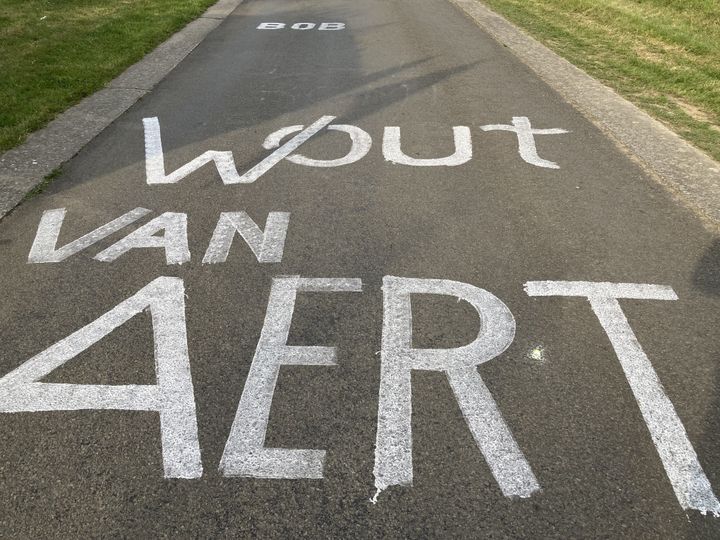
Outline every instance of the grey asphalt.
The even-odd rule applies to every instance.
[[[0,524],[4,535],[17,537],[294,536],[331,537],[718,538],[720,519],[681,509],[609,340],[584,299],[527,297],[522,284],[533,279],[663,284],[676,290],[678,302],[621,300],[628,319],[672,401],[713,487],[720,491],[720,391],[718,373],[720,310],[720,240],[572,107],[451,3],[437,0],[253,1],[245,2],[156,87],[72,159],[45,192],[23,204],[0,222],[0,279],[2,283],[0,374],[6,373],[120,303],[159,276],[182,277],[186,290],[188,338],[204,474],[197,480],[164,479],[156,412],[91,411],[0,414]],[[478,368],[543,489],[528,499],[505,499],[472,438],[444,375],[430,372],[413,373],[413,487],[391,487],[371,503],[380,370],[383,275],[458,280],[489,290],[507,304],[517,321],[516,339],[505,353]],[[363,293],[299,294],[289,343],[338,347],[336,367],[283,367],[273,401],[266,446],[327,450],[323,480],[224,478],[217,469],[263,324],[272,277],[297,276],[362,278]],[[174,185],[146,185],[142,118],[159,117],[168,172],[208,150],[231,150],[242,173],[269,153],[260,146],[267,135],[285,126],[311,123],[324,115],[338,116],[336,123],[357,125],[372,135],[374,147],[364,159],[341,168],[310,168],[283,161],[251,185],[223,185],[215,168],[206,166]],[[58,264],[26,263],[43,210],[68,209],[59,244],[66,243],[138,206],[188,214],[191,262],[168,267],[161,249],[133,250],[109,264],[91,258],[125,235],[123,231]],[[80,384],[155,384],[150,316],[141,314],[43,380]],[[205,265],[201,262],[220,212],[245,211],[261,225],[271,210],[292,214],[282,263],[262,265],[237,238],[226,264]],[[413,301],[413,345],[424,348],[457,347],[477,336],[478,317],[468,304],[430,295]],[[406,153],[433,158],[452,152],[450,127],[462,125],[473,130],[474,160],[458,167],[409,167],[385,162],[381,149],[384,126],[401,126]],[[482,132],[481,125],[510,123],[513,116],[527,116],[537,128],[567,128],[569,135],[537,136],[538,154],[561,165],[559,170],[537,168],[520,159],[512,132]],[[324,131],[301,147],[303,155],[332,160],[348,151],[345,135]],[[345,22],[346,31],[255,30],[264,22]],[[540,346],[545,354],[541,362],[529,354]]]

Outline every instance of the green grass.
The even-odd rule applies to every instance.
[[[199,15],[216,0],[0,0],[0,152],[23,142],[27,134],[43,126],[60,112],[97,90],[192,19]]]
[[[487,5],[524,29],[559,54],[617,91],[715,159],[720,161],[720,0],[481,0]]]

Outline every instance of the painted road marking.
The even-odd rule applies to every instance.
[[[103,262],[112,262],[132,249],[151,248],[161,248],[165,250],[166,264],[171,265],[176,264],[180,265],[190,260],[187,232],[187,215],[183,213],[165,212],[126,236],[122,239],[96,255],[94,259]],[[163,230],[162,236],[156,235]]]
[[[222,263],[226,261],[236,233],[240,234],[255,255],[258,263],[274,263],[281,262],[289,223],[290,214],[285,212],[270,212],[267,219],[264,232],[245,212],[228,212],[221,214],[214,232],[202,262],[211,264]]]
[[[166,478],[199,478],[202,472],[195,407],[187,344],[183,280],[178,278],[160,277],[94,321],[30,359],[0,380],[0,412],[10,413],[50,411],[97,410],[159,411],[164,472]],[[149,309],[152,319],[157,385],[93,385],[42,383],[38,381],[86,350],[145,309]]]
[[[153,117],[143,119],[145,146],[146,172],[146,181],[147,185],[162,184],[173,184],[210,162],[214,162],[224,184],[235,184],[244,182],[238,174],[231,151],[207,151],[183,166],[168,175],[165,171],[165,163],[160,130],[159,118]]]
[[[348,125],[330,125],[335,116],[324,116],[306,128],[301,125],[286,126],[268,135],[262,145],[265,149],[274,151],[242,176],[238,174],[231,151],[207,151],[170,174],[166,174],[159,122],[157,118],[143,119],[146,157],[146,184],[174,184],[210,162],[214,163],[225,185],[253,183],[284,159],[296,164],[312,167],[337,167],[357,162],[367,155],[372,145],[372,138],[369,133],[356,126]],[[466,126],[452,126],[455,150],[452,155],[439,158],[415,158],[404,153],[401,146],[401,128],[397,126],[384,127],[382,150],[385,161],[400,165],[430,167],[460,166],[470,161],[473,155],[471,130]],[[538,154],[535,142],[535,135],[556,135],[570,133],[562,128],[533,129],[527,117],[513,117],[512,125],[494,124],[480,126],[481,131],[511,131],[517,135],[519,156],[527,163],[540,168],[559,169],[559,164],[542,158]],[[346,156],[332,160],[311,159],[295,152],[306,141],[325,127],[329,130],[345,132],[350,136],[352,144],[351,150]],[[299,131],[290,141],[280,146],[282,139]]]
[[[258,25],[256,29],[261,30],[279,30],[288,28],[292,30],[311,30],[316,28],[320,31],[331,31],[344,30],[346,27],[345,23],[339,22],[326,22],[318,24],[310,22],[303,22],[293,23],[288,27],[286,23],[276,22],[263,22]]]
[[[515,321],[510,311],[502,301],[487,291],[468,284],[449,280],[400,278],[388,276],[383,279],[384,306],[381,361],[381,374],[374,474],[378,493],[394,485],[412,485],[411,372],[415,370],[428,370],[445,372],[469,428],[492,473],[506,497],[528,497],[541,489],[524,455],[517,445],[494,400],[477,370],[477,366],[499,356],[512,343],[515,332]],[[413,294],[449,295],[470,303],[480,316],[481,324],[477,338],[470,344],[452,349],[417,349],[412,347],[412,321],[411,298]]]
[[[472,146],[471,133],[469,128],[464,126],[458,126],[452,127],[455,147],[455,151],[452,155],[442,158],[414,158],[405,154],[401,148],[401,132],[400,127],[394,126],[389,127],[385,127],[383,141],[383,154],[386,160],[392,163],[413,166],[456,166],[464,164],[472,159]]]
[[[42,215],[28,258],[28,263],[53,263],[60,262],[113,234],[151,212],[152,211],[144,208],[137,208],[71,242],[60,248],[56,248],[60,232],[66,213],[65,207],[46,211]]]
[[[246,211],[221,213],[202,262],[212,264],[226,262],[236,233],[240,235],[254,254],[259,263],[276,263],[282,260],[290,215],[286,212],[269,212],[264,231],[250,218]],[[137,229],[95,256],[96,261],[111,263],[132,249],[157,248],[165,250],[166,264],[182,264],[191,260],[187,232],[187,215],[183,213],[166,212]],[[59,249],[55,247],[66,212],[64,208],[45,211],[42,215],[28,259],[28,263],[58,263],[102,240],[151,212],[147,209],[137,208],[110,222]]]
[[[497,124],[481,126],[482,131],[492,131],[497,130],[514,132],[517,136],[518,140],[518,151],[522,159],[526,162],[542,168],[559,169],[559,165],[554,162],[540,158],[537,152],[534,136],[539,135],[566,134],[568,130],[554,128],[552,129],[533,129],[527,117],[513,117],[512,121],[512,125],[507,125]]]
[[[702,468],[684,427],[664,389],[649,359],[643,350],[623,312],[617,299],[677,300],[677,296],[671,287],[652,285],[553,281],[527,282],[525,286],[528,296],[577,296],[587,298],[595,314],[610,340],[634,395],[680,505],[685,509],[695,509],[704,513],[711,512],[716,516],[720,516],[720,503],[713,492],[709,481]]]
[[[384,277],[383,284],[384,303],[378,415],[374,472],[376,492],[373,503],[383,489],[397,485],[412,485],[411,374],[413,370],[444,371],[469,428],[503,494],[508,497],[529,497],[541,488],[476,367],[502,354],[514,339],[515,319],[505,304],[489,292],[469,284],[449,280]],[[196,478],[202,475],[186,330],[183,280],[161,276],[88,325],[41,352],[0,379],[0,412],[12,413],[65,410],[139,410],[160,412],[164,476],[171,478]],[[293,276],[273,279],[264,325],[220,464],[224,475],[272,478],[322,478],[325,452],[263,447],[275,386],[282,365],[335,366],[335,347],[300,347],[287,345],[297,292],[361,292],[360,278],[304,278]],[[677,300],[675,292],[668,286],[582,282],[545,281],[525,283],[528,296],[575,296],[587,298],[615,350],[681,508],[720,515],[720,505],[691,445],[684,427],[618,303],[618,299]],[[146,308],[152,316],[157,385],[88,385],[44,383],[38,381],[90,347]],[[411,298],[413,294],[449,295],[471,303],[482,321],[477,338],[468,345],[452,349],[413,349]]]
[[[500,299],[483,289],[457,281],[386,276],[383,280],[384,302],[378,414],[374,471],[376,494],[392,486],[413,485],[411,371],[415,370],[444,371],[476,444],[505,497],[529,497],[541,487],[477,368],[503,353],[514,339],[516,325],[512,313]],[[184,284],[179,278],[160,277],[98,319],[43,351],[0,379],[0,413],[90,409],[148,410],[160,412],[164,470],[168,478],[195,478],[202,475],[185,321]],[[335,366],[336,348],[287,346],[297,292],[358,292],[363,289],[359,278],[305,278],[293,276],[273,279],[264,325],[219,466],[223,475],[271,478],[323,478],[325,451],[264,447],[275,384],[283,365]],[[720,515],[720,506],[684,427],[622,311],[618,299],[677,300],[671,287],[652,285],[544,281],[525,284],[528,296],[577,296],[587,298],[616,353],[681,507]],[[277,130],[265,138],[262,148],[273,151],[243,175],[238,174],[232,152],[209,150],[167,175],[158,118],[144,118],[147,184],[173,184],[212,161],[225,184],[251,184],[283,160],[309,167],[336,167],[359,162],[372,150],[371,134],[353,125],[331,125],[336,117],[325,115],[307,127],[298,124]],[[154,335],[157,385],[115,386],[41,383],[37,381],[85,350],[147,307],[151,312]],[[411,299],[413,294],[449,295],[472,304],[482,321],[477,338],[470,344],[452,349],[413,349]],[[221,212],[202,263],[225,263],[236,235],[240,235],[261,264],[282,261],[290,213],[270,212],[262,230],[245,211]],[[132,249],[163,248],[167,264],[182,264],[190,260],[186,213],[165,211],[95,255],[94,260],[111,263]],[[66,213],[64,207],[43,212],[28,258],[29,263],[61,262],[137,221],[151,211],[139,207],[58,248],[57,243]],[[453,126],[454,153],[440,158],[415,158],[402,152],[400,126],[385,127],[381,152],[388,162],[408,166],[459,166],[473,159],[471,128]],[[536,168],[559,169],[559,165],[538,155],[534,136],[567,134],[567,129],[534,129],[527,117],[515,116],[510,124],[481,125],[481,131],[512,131],[517,137],[518,155]],[[296,153],[301,145],[325,128],[349,135],[351,149],[341,158],[318,160]],[[296,23],[295,30],[310,29],[310,23]]]
[[[351,164],[357,162],[368,154],[372,145],[372,139],[369,133],[355,126],[349,125],[330,125],[326,128],[330,131],[337,131],[346,133],[350,136],[351,142],[351,149],[346,156],[332,160],[320,160],[308,158],[300,154],[291,154],[285,159],[295,164],[312,167],[336,167]],[[296,125],[283,128],[274,132],[267,137],[263,143],[263,147],[267,150],[271,150],[279,147],[282,139],[291,134],[302,130],[304,126],[300,125]]]
[[[241,176],[238,174],[231,151],[207,151],[167,176],[165,172],[164,155],[162,145],[159,122],[157,118],[147,118],[143,119],[145,142],[146,168],[146,183],[150,185],[157,184],[173,184],[210,162],[214,162],[224,184],[228,185],[250,183],[254,182],[269,170],[291,154],[305,142],[333,121],[335,116],[323,116],[289,141]]]
[[[252,183],[281,161],[289,156],[294,152],[305,142],[324,128],[328,126],[335,118],[334,116],[323,116],[315,122],[296,135],[289,141],[277,149],[271,154],[265,158],[242,176],[240,182],[243,183]]]
[[[335,347],[304,347],[287,345],[297,292],[358,292],[362,290],[361,280],[338,278],[302,278],[294,276],[273,279],[264,325],[260,337],[226,446],[221,459],[220,469],[225,476],[240,476],[293,479],[300,478],[322,479],[325,454],[324,450],[306,450],[275,448],[265,448],[264,443],[273,396],[281,365],[332,366],[336,364]]]

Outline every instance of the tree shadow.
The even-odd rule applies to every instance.
[[[422,91],[474,68],[481,60],[442,69],[428,69],[436,57],[425,55],[413,58],[415,51],[404,51],[405,58],[387,67],[369,71],[363,58],[365,45],[357,43],[356,32],[392,32],[393,23],[373,25],[357,30],[350,26],[344,31],[256,30],[261,22],[323,21],[322,9],[297,9],[258,14],[259,6],[251,1],[222,23],[161,82],[90,143],[64,167],[69,174],[62,174],[49,191],[56,193],[85,184],[132,166],[134,176],[137,163],[144,162],[142,117],[157,116],[160,120],[163,145],[168,171],[184,164],[186,155],[197,156],[208,150],[232,150],[241,175],[268,154],[261,146],[264,137],[274,130],[292,124],[310,124],[318,118],[317,108],[322,108],[322,114],[337,115],[336,123],[354,123]],[[238,140],[253,141],[240,149],[227,144],[217,145],[217,139],[229,134]],[[391,59],[369,62],[374,66],[391,64]],[[336,8],[330,20],[342,20]],[[270,128],[258,127],[275,121],[279,124]],[[352,17],[352,8],[346,8],[346,16]],[[89,167],[81,161],[90,160]]]
[[[716,239],[706,251],[696,265],[693,276],[693,283],[696,289],[715,296],[720,296],[720,239]]]
[[[720,392],[717,387],[720,377],[715,376],[714,381],[715,385],[713,399],[704,420],[704,428],[702,437],[695,445],[695,449],[716,496],[720,496],[720,468],[718,464],[718,448],[720,448]],[[720,239],[715,239],[698,261],[693,272],[693,287],[702,293],[715,297],[720,297]],[[711,515],[702,518],[694,512],[689,518],[684,537],[689,538],[696,538],[700,535],[706,535],[710,537],[717,533],[717,519]],[[709,336],[711,341],[717,342],[720,337],[720,329],[716,329],[715,336]]]

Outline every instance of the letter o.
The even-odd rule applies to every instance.
[[[371,148],[372,144],[372,139],[369,133],[355,126],[349,125],[330,125],[326,128],[330,130],[344,132],[350,136],[352,143],[352,147],[349,153],[344,157],[332,160],[320,160],[309,158],[297,153],[290,155],[286,159],[291,162],[300,165],[314,167],[336,167],[351,164],[358,161],[367,155]],[[299,125],[282,128],[267,136],[263,144],[263,148],[267,150],[271,150],[279,147],[283,138],[289,135],[303,130],[305,126]]]

